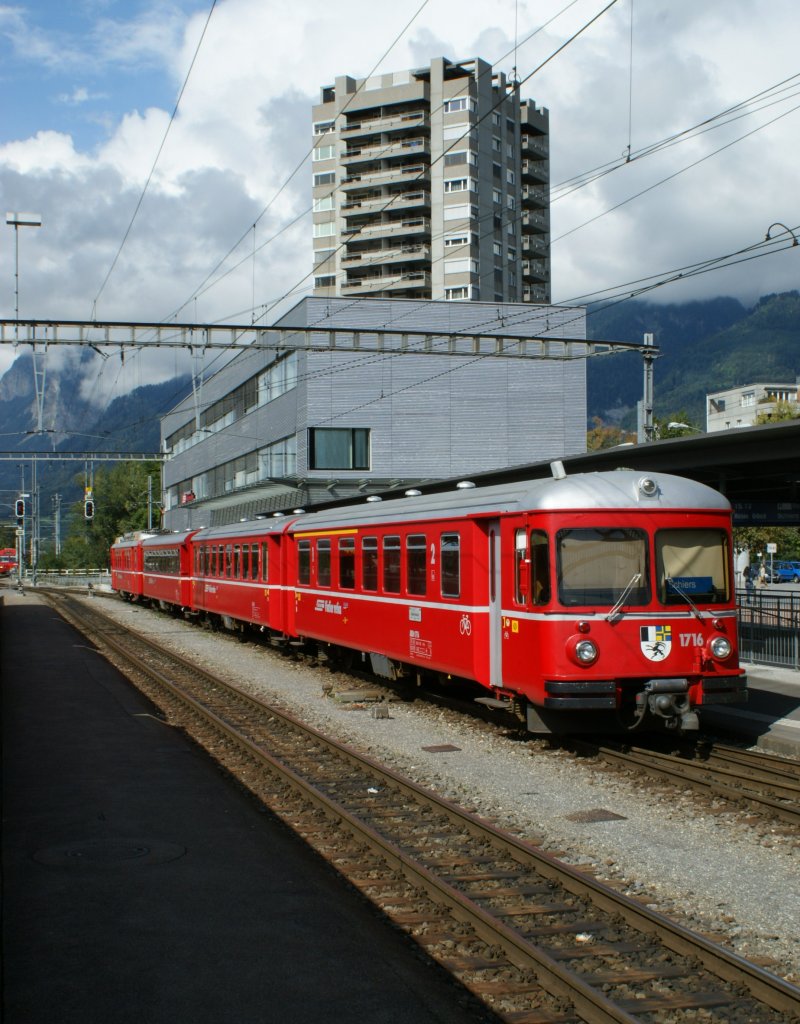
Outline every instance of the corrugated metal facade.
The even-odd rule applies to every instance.
[[[586,421],[586,364],[583,358],[549,360],[507,359],[481,355],[403,355],[378,352],[376,336],[363,333],[363,351],[299,351],[297,386],[178,453],[165,465],[164,484],[175,506],[175,489],[220,465],[290,437],[296,445],[296,477],[323,483],[336,478],[344,488],[365,481],[412,480],[446,477],[576,454],[585,451]],[[275,326],[290,327],[321,326],[367,332],[372,328],[423,331],[480,332],[483,336],[585,338],[584,309],[513,304],[308,298],[292,310]],[[370,431],[370,469],[329,471],[309,470],[307,441],[310,428],[363,428]],[[219,401],[276,359],[273,351],[244,352],[203,385],[202,407]],[[165,440],[194,420],[194,403],[190,397],[162,420],[162,436]],[[171,508],[165,525],[172,529],[186,526],[182,508]],[[240,502],[249,496],[236,487]]]

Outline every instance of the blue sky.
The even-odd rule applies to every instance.
[[[605,6],[606,0],[462,0],[455,18],[450,0],[417,0],[376,10],[373,0],[292,0],[217,0],[170,133],[166,129],[211,7],[211,0],[0,0],[0,192],[7,211],[35,211],[43,217],[43,228],[20,233],[20,315],[55,319],[88,318],[159,320],[179,310],[182,319],[238,321],[296,301],[310,289],[310,144],[311,106],[336,75],[404,69],[443,55],[455,60],[480,55],[508,74],[515,63],[525,78]],[[800,5],[790,0],[618,0],[612,8],[525,84],[522,92],[550,110],[551,138],[553,299],[565,303],[759,243],[773,221],[800,228],[800,57]],[[658,302],[731,294],[749,303],[766,293],[800,287],[800,246],[652,292]],[[625,166],[622,156],[674,135],[782,82],[781,90],[744,108],[740,119]],[[0,238],[0,312],[9,317],[13,309],[13,232],[8,228]],[[576,190],[557,186],[607,162],[622,165]],[[160,146],[164,145],[144,199],[141,194]],[[9,361],[0,351],[0,374]]]

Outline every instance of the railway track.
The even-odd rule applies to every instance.
[[[137,679],[148,678],[145,688],[187,730],[433,957],[490,1007],[496,1018],[514,1024],[541,1022],[672,1022],[693,1020],[779,1024],[800,1018],[800,989],[509,834],[239,690],[103,616],[97,608],[60,596],[55,605]]]
[[[685,753],[666,753],[651,749],[604,745],[590,747],[601,760],[619,767],[657,776],[683,788],[691,787],[751,808],[759,812],[800,827],[800,762],[754,751],[715,745],[707,749],[689,748]]]

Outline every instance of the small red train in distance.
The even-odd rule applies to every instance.
[[[236,629],[257,628],[279,642],[303,643],[344,667],[356,657],[380,676],[468,684],[484,705],[514,711],[534,733],[614,732],[656,727],[678,731],[697,730],[703,705],[746,701],[746,678],[738,663],[729,502],[712,488],[679,477],[621,470],[515,483],[355,504],[313,513],[164,536],[141,542],[142,558],[157,548],[171,567],[160,574],[142,570],[140,585],[123,576],[113,563],[137,557],[123,546],[112,552],[112,585],[126,596],[141,597]]]
[[[0,549],[0,576],[7,576],[17,571],[17,556],[15,548]]]

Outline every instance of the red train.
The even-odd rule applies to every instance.
[[[0,549],[0,577],[8,576],[16,572],[18,563],[16,550],[13,548]]]
[[[566,477],[557,463],[553,478],[478,488],[467,483],[454,491],[364,503],[198,531],[120,541],[111,551],[112,586],[128,599],[144,599],[229,628],[266,631],[275,643],[304,643],[343,668],[356,659],[381,677],[470,683],[488,706],[515,711],[532,732],[627,731],[654,726],[678,730],[696,730],[702,705],[746,701],[746,678],[738,663],[733,579],[730,505],[722,495],[703,485],[673,476],[623,470]]]

